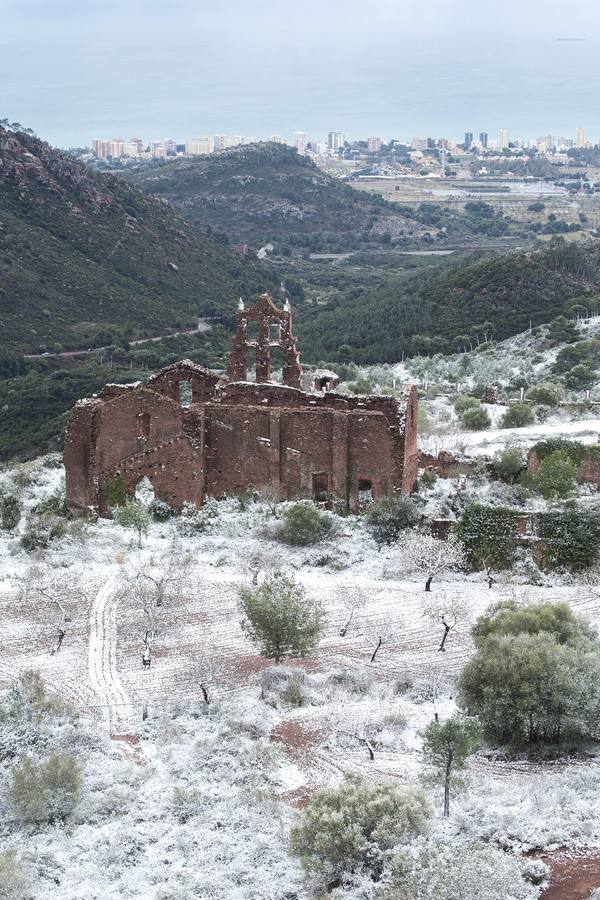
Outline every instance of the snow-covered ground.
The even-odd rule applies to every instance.
[[[27,669],[39,670],[49,687],[91,720],[81,747],[68,729],[56,739],[61,747],[75,745],[85,763],[83,800],[73,824],[47,827],[34,836],[12,827],[6,814],[0,829],[0,848],[15,847],[34,881],[36,898],[223,898],[274,898],[310,896],[297,863],[287,855],[287,833],[297,811],[316,788],[338,783],[347,771],[372,779],[387,775],[406,783],[419,779],[422,770],[420,733],[436,711],[443,717],[452,711],[455,678],[472,649],[470,626],[492,601],[515,596],[522,600],[562,600],[600,626],[600,592],[584,582],[540,587],[501,577],[491,590],[480,575],[458,575],[433,585],[433,596],[451,593],[464,599],[468,613],[450,635],[445,653],[437,652],[442,628],[428,618],[423,580],[388,577],[393,549],[379,551],[358,517],[340,519],[340,535],[313,548],[284,547],[270,536],[275,514],[270,505],[252,504],[245,509],[232,499],[218,504],[206,531],[189,536],[177,520],[153,525],[140,550],[130,532],[107,520],[70,531],[44,551],[24,552],[15,536],[0,538],[0,616],[3,624],[0,691]],[[596,758],[546,763],[502,760],[483,750],[471,761],[469,785],[454,801],[451,821],[441,822],[438,791],[428,788],[437,815],[433,826],[450,841],[486,840],[521,852],[533,847],[588,846],[600,843],[600,766]],[[328,624],[317,652],[292,664],[303,669],[305,702],[299,708],[284,703],[271,673],[240,627],[239,587],[248,583],[257,565],[263,570],[284,566],[324,608]],[[142,665],[147,617],[136,593],[140,573],[158,578],[176,572],[165,588],[165,602],[156,611],[151,668]],[[61,487],[62,471],[37,463],[18,487],[26,509]],[[50,597],[59,596],[68,613],[63,645],[54,653],[61,612]],[[11,762],[1,764],[0,811]],[[371,761],[360,736],[371,737],[376,757]],[[14,474],[5,470],[0,485],[15,487]],[[354,615],[344,637],[339,634],[354,605]],[[374,646],[383,635],[384,643],[371,663]],[[212,701],[204,705],[201,684]]]

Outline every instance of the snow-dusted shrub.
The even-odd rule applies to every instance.
[[[290,838],[290,849],[301,861],[307,872],[328,883],[334,880],[342,880],[348,875],[362,871],[376,878],[381,877],[393,848],[409,842],[427,829],[429,807],[422,793],[411,787],[406,787],[393,782],[370,784],[355,776],[346,776],[344,783],[338,787],[320,791],[311,798],[300,825],[293,827]]]
[[[373,682],[372,675],[367,671],[360,669],[340,669],[330,673],[328,679],[331,685],[335,688],[341,689],[351,694],[364,695],[368,694],[371,689]]]
[[[403,530],[416,524],[419,518],[418,512],[415,505],[409,498],[402,496],[396,497],[383,497],[369,508],[365,515],[365,519],[369,530],[378,545],[392,544],[396,541]]]
[[[73,756],[53,754],[44,762],[36,765],[27,755],[12,771],[8,789],[9,808],[16,819],[26,823],[45,823],[66,820],[73,812],[79,799],[81,779],[78,763]]]
[[[32,896],[30,885],[30,880],[22,861],[18,858],[14,850],[0,851],[0,900],[23,900]]]
[[[468,409],[481,407],[480,401],[476,397],[465,395],[458,395],[454,402],[454,407],[457,413],[461,415]]]
[[[313,686],[314,679],[307,675],[303,669],[299,667],[271,666],[263,671],[261,683],[261,696],[269,705],[277,706],[281,703],[296,707],[300,707],[316,699],[317,693]]]
[[[275,531],[276,537],[284,543],[297,546],[305,546],[317,543],[327,537],[334,536],[336,529],[336,523],[331,515],[320,510],[314,504],[306,502],[298,502],[287,507],[284,512],[282,521]]]
[[[174,510],[167,502],[156,499],[149,504],[149,511],[154,520],[158,522],[164,522],[169,520],[174,515]]]
[[[68,530],[65,521],[61,518],[52,514],[39,515],[31,515],[27,518],[25,529],[20,539],[20,544],[28,553],[39,549],[47,549],[53,541],[64,536]]]
[[[21,517],[21,506],[17,497],[11,494],[5,494],[0,499],[0,525],[3,530],[10,531],[14,530],[19,524]]]
[[[53,452],[45,455],[40,461],[42,466],[47,469],[53,470],[62,468],[63,462],[62,454],[58,452]]]
[[[291,575],[277,572],[268,575],[260,586],[255,589],[244,587],[240,591],[242,617],[242,627],[250,639],[258,648],[261,655],[279,662],[282,657],[287,655],[303,657],[318,645],[324,624],[324,615],[320,603],[307,598],[303,587],[297,583]]]
[[[540,859],[529,859],[522,865],[522,876],[533,885],[542,885],[548,878],[551,871],[549,866]]]
[[[529,900],[538,896],[538,891],[524,879],[519,861],[514,857],[499,850],[490,845],[477,844],[457,847],[440,838],[417,846],[403,849],[395,856],[392,876],[389,884],[382,888],[379,897],[383,900],[395,900],[400,897],[404,900],[463,900]]]

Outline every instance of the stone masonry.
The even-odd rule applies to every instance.
[[[68,508],[75,513],[108,515],[111,486],[117,481],[130,496],[144,477],[150,480],[156,497],[179,511],[187,501],[200,506],[205,498],[239,494],[248,488],[267,491],[280,499],[311,498],[332,503],[336,498],[355,511],[366,499],[413,491],[417,476],[416,419],[417,398],[415,387],[406,387],[400,399],[384,396],[347,396],[331,392],[307,393],[300,388],[302,373],[289,304],[281,311],[265,293],[247,310],[240,301],[227,378],[185,360],[166,367],[144,383],[107,386],[102,392],[75,404],[65,431],[64,454]],[[270,381],[272,352],[280,354],[283,385]],[[248,360],[253,351],[256,363],[256,381],[248,381]]]

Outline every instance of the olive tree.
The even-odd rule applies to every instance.
[[[424,588],[426,592],[430,592],[433,579],[464,568],[466,563],[466,556],[463,544],[452,534],[447,541],[440,540],[430,535],[416,531],[411,531],[406,533],[399,539],[392,557],[385,570],[385,574],[400,575],[421,575],[424,579]]]
[[[137,534],[138,540],[138,547],[141,548],[142,544],[142,536],[146,536],[148,531],[151,519],[150,514],[144,504],[136,500],[126,500],[123,505],[115,507],[112,511],[114,521],[120,526],[134,530]]]
[[[324,614],[320,604],[306,597],[304,588],[295,581],[293,577],[278,571],[267,576],[258,588],[243,587],[240,591],[240,604],[242,615],[242,628],[250,639],[259,649],[261,655],[278,662],[285,656],[303,657],[318,646],[324,624]]]
[[[436,779],[442,781],[444,788],[444,818],[450,815],[450,798],[451,786],[456,774],[464,769],[467,760],[481,740],[481,727],[475,718],[458,714],[443,722],[436,720],[432,721],[424,732],[423,750],[424,760],[432,771]]]

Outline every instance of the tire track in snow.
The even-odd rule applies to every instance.
[[[90,615],[89,655],[88,660],[90,682],[99,700],[99,705],[110,707],[112,733],[122,730],[131,716],[131,701],[122,683],[117,670],[116,652],[117,636],[117,625],[116,618],[118,601],[115,595],[116,581],[111,577],[100,589],[93,602]]]

